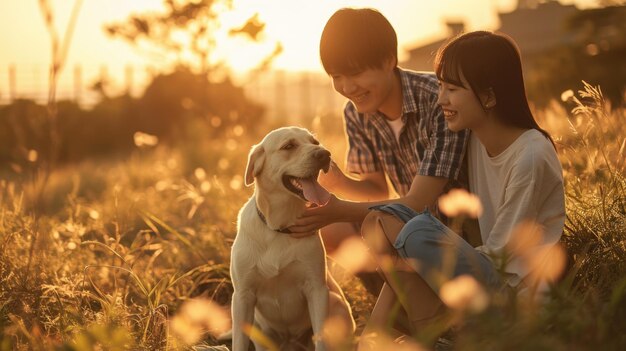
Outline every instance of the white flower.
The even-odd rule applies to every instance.
[[[439,208],[447,217],[455,217],[462,214],[468,215],[469,217],[478,218],[482,213],[483,209],[479,198],[475,195],[470,193],[463,189],[453,189],[439,198]]]
[[[440,295],[441,299],[446,305],[452,309],[462,311],[468,310],[477,313],[482,311],[489,305],[489,298],[483,287],[470,275],[461,275],[447,282],[440,288]]]

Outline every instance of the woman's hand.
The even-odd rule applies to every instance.
[[[333,223],[340,221],[339,215],[341,212],[343,201],[337,198],[335,195],[331,194],[330,200],[325,205],[307,209],[296,221],[294,225],[288,228],[291,232],[291,237],[300,238],[315,234],[319,229]]]

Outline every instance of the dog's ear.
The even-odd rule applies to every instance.
[[[260,145],[255,145],[252,149],[249,155],[245,173],[245,185],[250,186],[254,182],[254,178],[258,176],[262,170],[264,164],[265,158],[265,152],[264,148]]]

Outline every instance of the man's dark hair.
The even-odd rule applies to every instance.
[[[376,10],[368,8],[357,9],[349,8],[343,8],[334,13],[328,21],[322,33],[320,43],[320,55],[323,66],[327,73],[338,73],[347,74],[360,72],[365,69],[380,68],[387,59],[392,58],[397,62],[397,37],[394,29],[385,17]]]

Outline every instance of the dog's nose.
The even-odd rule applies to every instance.
[[[330,160],[331,153],[328,150],[322,149],[315,151],[314,156],[317,160],[323,161]]]

